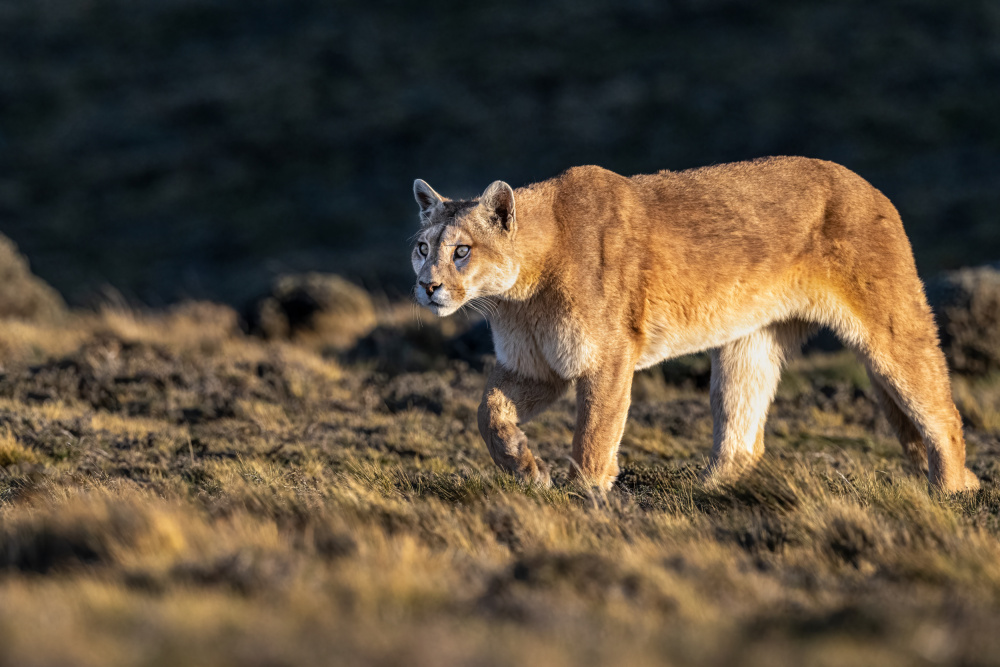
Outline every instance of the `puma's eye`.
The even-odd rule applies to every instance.
[[[467,257],[470,251],[470,247],[466,245],[461,245],[456,248],[455,253],[455,258],[460,259]]]
[[[429,249],[428,243],[422,242],[417,245],[420,254],[425,257],[427,256]]]

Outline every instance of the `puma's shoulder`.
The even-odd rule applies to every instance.
[[[557,202],[565,204],[575,204],[591,206],[603,200],[608,202],[634,188],[635,184],[632,179],[597,165],[573,166],[549,181],[555,193]]]

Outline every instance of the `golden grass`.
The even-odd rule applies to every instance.
[[[87,408],[75,402],[68,402],[61,400],[53,400],[37,403],[25,403],[10,398],[0,397],[0,412],[25,416],[32,419],[51,421],[67,421],[84,417],[90,412]]]
[[[649,375],[638,390],[622,448],[622,474],[616,490],[606,494],[565,483],[574,402],[569,394],[526,430],[534,446],[555,468],[556,487],[547,491],[524,486],[494,469],[473,423],[480,378],[457,369],[391,378],[339,364],[296,345],[255,341],[221,326],[200,331],[192,314],[115,314],[94,316],[80,340],[81,353],[54,345],[38,373],[10,361],[0,415],[0,663],[99,665],[260,665],[328,662],[415,665],[504,664],[991,664],[1000,653],[1000,637],[988,630],[1000,620],[1000,496],[991,426],[997,418],[991,382],[956,383],[956,396],[971,425],[972,465],[985,478],[982,491],[947,499],[929,494],[924,480],[910,476],[883,423],[871,420],[858,368],[842,357],[797,361],[776,406],[765,463],[749,478],[727,489],[706,491],[697,480],[712,437],[705,393]],[[439,404],[397,400],[400,385],[429,395],[448,385],[450,398]]]
[[[126,417],[116,413],[98,412],[89,415],[91,428],[100,431],[106,431],[112,434],[136,438],[144,437],[153,434],[166,432],[177,437],[183,437],[183,429],[178,429],[174,424],[162,419],[134,416]]]
[[[140,312],[121,306],[106,305],[100,312],[100,329],[129,342],[139,341],[186,349],[201,348],[209,352],[217,345],[231,338],[237,330],[237,314],[230,308],[216,304],[201,302],[192,302],[179,305],[163,313]]]
[[[82,342],[92,335],[91,325],[93,318],[87,315],[74,314],[68,317],[68,321],[59,323],[38,323],[12,319],[0,319],[0,363],[22,362],[33,363],[49,357],[66,354],[78,348]]]
[[[34,463],[38,462],[38,457],[32,450],[26,447],[14,436],[9,427],[0,429],[0,468],[23,463]]]

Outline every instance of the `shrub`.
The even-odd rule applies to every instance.
[[[935,313],[940,330],[942,346],[950,365],[955,372],[970,375],[984,375],[1000,369],[1000,272],[995,264],[947,272],[928,284],[928,296]]]
[[[258,299],[249,307],[246,317],[247,331],[269,339],[286,338],[312,340],[337,349],[347,349],[376,326],[376,315],[372,300],[365,290],[334,274],[309,273],[281,276],[273,285],[270,294]]]
[[[66,306],[62,298],[56,290],[31,273],[28,261],[18,250],[16,244],[0,234],[0,317],[37,321],[52,321],[60,319],[66,312]]]

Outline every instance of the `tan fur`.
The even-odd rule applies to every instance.
[[[965,444],[936,330],[898,213],[883,194],[845,167],[819,160],[783,157],[627,178],[595,166],[574,167],[554,179],[515,190],[498,180],[477,200],[449,201],[418,180],[414,187],[423,223],[413,253],[418,301],[443,316],[469,303],[489,314],[499,364],[487,382],[479,415],[479,427],[496,464],[531,481],[548,484],[548,468],[533,456],[519,427],[576,382],[578,414],[572,454],[582,476],[608,488],[618,475],[617,452],[628,410],[633,372],[670,357],[712,349],[711,402],[715,425],[710,481],[732,480],[762,456],[764,424],[783,364],[816,325],[829,326],[860,355],[869,370],[875,390],[913,463],[926,471],[933,486],[950,492],[978,487],[978,480],[965,466]],[[455,256],[459,245],[471,249],[465,258]]]

